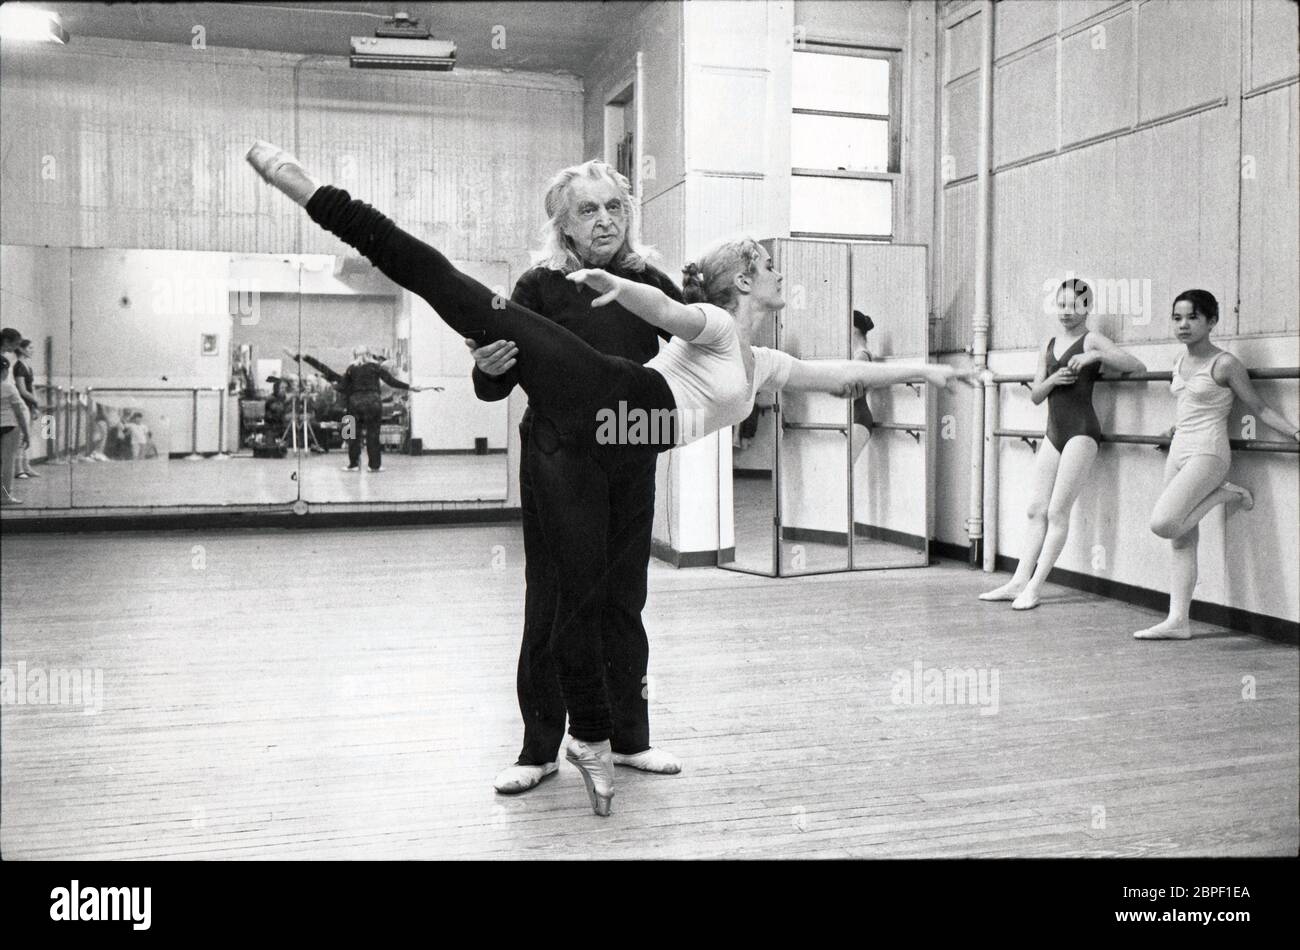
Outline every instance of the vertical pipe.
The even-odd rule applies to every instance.
[[[53,384],[52,370],[53,360],[53,338],[50,334],[45,336],[44,343],[44,348],[46,395],[54,397],[48,405],[47,411],[57,422],[57,401],[58,395]],[[55,460],[57,449],[55,440],[53,435],[47,435],[45,439],[45,451],[47,464]],[[42,427],[48,431],[48,427]]]
[[[998,426],[1000,388],[993,380],[991,371],[983,374],[984,421],[983,523],[983,570],[990,573],[996,570],[998,516],[998,457],[999,441],[993,434]]]
[[[990,320],[990,282],[991,134],[993,95],[993,0],[983,0],[980,11],[981,29],[980,99],[977,182],[977,225],[975,267],[975,310],[972,323],[973,338],[971,350],[974,368],[984,377],[987,373],[987,357]],[[981,564],[984,531],[983,499],[985,424],[985,401],[976,397],[972,421],[970,507],[968,530],[970,541],[970,566]]]
[[[191,453],[186,460],[197,460],[201,458],[198,452],[197,445],[198,400],[198,387],[192,388],[192,446]]]
[[[77,407],[78,429],[80,425],[81,401],[75,388],[70,387],[68,395],[69,402],[65,404],[65,417],[64,421],[65,439],[65,446],[70,462],[77,452],[77,444],[72,441],[73,437],[71,430],[72,426],[70,418],[72,409],[71,403],[75,402]],[[93,389],[88,387],[85,392],[87,414],[91,405]]]
[[[227,400],[227,394],[225,389],[218,387],[216,391],[218,395],[219,403],[219,420],[218,429],[217,452],[218,457],[225,457],[224,446],[225,418],[225,408]]]

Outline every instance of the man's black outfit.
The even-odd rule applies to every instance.
[[[526,574],[525,621],[517,674],[517,693],[525,728],[524,743],[516,764],[539,765],[556,761],[565,730],[566,710],[552,655],[552,632],[558,622],[583,626],[583,642],[603,655],[605,688],[612,720],[609,733],[613,752],[632,755],[650,748],[648,710],[645,694],[649,642],[640,616],[646,600],[655,490],[656,453],[596,453],[580,436],[565,432],[530,408],[521,422],[520,486]],[[522,275],[512,294],[512,301],[563,326],[602,353],[646,363],[658,352],[661,333],[615,302],[592,309],[592,293],[568,280],[561,271],[536,266]],[[488,402],[505,398],[519,381],[515,369],[493,378],[474,368],[475,395]],[[680,302],[681,293],[665,274],[649,266],[641,272],[606,266],[609,272],[653,286]],[[569,616],[556,616],[563,603]]]

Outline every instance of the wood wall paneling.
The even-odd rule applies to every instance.
[[[1300,85],[1294,83],[1246,100],[1243,104],[1242,154],[1245,161],[1241,186],[1241,290],[1240,333],[1297,333],[1300,329],[1297,301],[1300,297],[1300,262],[1296,243],[1300,228],[1300,177],[1297,167],[1300,144],[1297,116],[1300,112]]]
[[[1051,151],[1057,149],[1057,101],[1056,90],[1057,46],[1052,42],[1023,56],[995,67],[994,92],[994,116],[1012,116],[1012,121],[995,121],[993,125],[994,167]]]
[[[1118,14],[1064,38],[1061,45],[1062,146],[1131,126],[1136,114],[1134,83],[1134,17],[1131,11],[1123,10]]]
[[[1248,89],[1256,89],[1269,83],[1297,76],[1297,48],[1300,44],[1300,25],[1298,21],[1296,5],[1292,0],[1251,0],[1249,11],[1250,22],[1247,33],[1250,43],[1250,65]]]
[[[1238,57],[1225,44],[1225,37],[1234,35],[1227,18],[1241,15],[1237,4],[1170,2],[1166,0],[1151,0],[1139,7],[1139,54],[1137,60],[1139,72],[1140,121],[1147,121],[1222,98],[1232,82],[1226,70],[1239,68]]]

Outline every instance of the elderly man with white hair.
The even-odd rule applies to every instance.
[[[656,455],[649,453],[618,458],[592,451],[577,434],[564,432],[530,409],[521,421],[520,487],[526,567],[525,620],[516,687],[524,726],[524,743],[516,763],[496,776],[496,791],[507,794],[527,791],[555,772],[568,712],[571,733],[583,742],[609,737],[614,764],[670,775],[681,770],[677,758],[650,744],[647,700],[648,639],[640,616],[646,600],[654,504]],[[593,309],[596,292],[565,278],[580,268],[598,268],[657,288],[680,303],[682,294],[670,279],[647,261],[647,249],[635,242],[634,208],[627,179],[601,160],[560,170],[544,194],[547,222],[541,261],[518,279],[511,300],[561,325],[600,352],[645,364],[658,353],[661,333],[616,302]],[[514,368],[518,351],[512,341],[496,341],[480,348],[465,340],[474,353],[474,392],[485,402],[506,398],[519,380]],[[552,648],[565,649],[564,676],[558,674]],[[574,648],[582,652],[575,670]]]

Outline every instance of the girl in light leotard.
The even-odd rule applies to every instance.
[[[1248,512],[1255,504],[1250,491],[1225,480],[1231,461],[1227,421],[1235,397],[1267,426],[1300,441],[1300,430],[1260,398],[1243,364],[1234,355],[1213,345],[1208,338],[1218,319],[1218,301],[1207,291],[1195,289],[1183,292],[1174,300],[1172,318],[1178,340],[1187,345],[1174,364],[1171,390],[1178,400],[1176,423],[1165,470],[1165,486],[1151,516],[1151,531],[1171,541],[1173,550],[1169,616],[1161,623],[1133,634],[1137,639],[1189,639],[1189,608],[1197,577],[1198,523],[1210,509],[1220,504],[1237,503]]]

